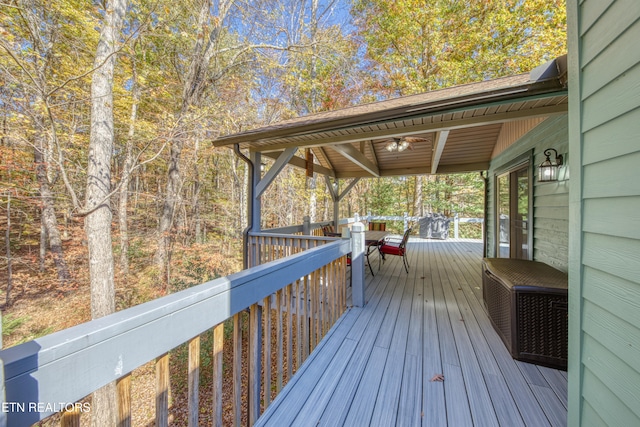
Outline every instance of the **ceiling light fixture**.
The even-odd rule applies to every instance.
[[[409,148],[410,148],[411,145],[406,139],[402,138],[394,138],[393,140],[388,142],[385,147],[386,150],[390,152],[395,152],[393,151],[401,152]]]

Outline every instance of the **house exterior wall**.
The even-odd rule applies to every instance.
[[[568,149],[568,129],[567,114],[549,117],[492,159],[488,173],[487,234],[487,256],[496,256],[496,176],[517,158],[528,153],[533,153],[530,164],[533,176],[533,209],[531,213],[533,218],[533,259],[546,263],[566,273],[568,266],[568,224],[569,200],[568,196],[569,180],[569,172],[566,166],[561,169],[561,181],[549,183],[537,183],[537,166],[545,160],[543,151],[548,148],[553,148],[566,158]]]
[[[623,426],[640,425],[640,47],[640,2],[619,0],[585,1],[571,0],[567,3],[569,46],[569,150],[571,154],[569,269],[569,313],[570,331],[569,354],[569,426],[598,425]]]

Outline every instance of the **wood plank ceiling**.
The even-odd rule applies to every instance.
[[[290,165],[305,167],[304,148],[311,148],[315,155],[315,172],[338,178],[347,178],[465,172],[486,170],[505,123],[520,123],[523,128],[535,126],[542,118],[566,112],[568,103],[566,84],[566,59],[561,57],[526,74],[475,83],[333,111],[315,114],[236,134],[221,136],[213,142],[215,146],[231,146],[238,143],[242,147],[276,159],[286,148],[299,147],[298,153],[290,161]],[[384,147],[395,138],[404,138],[411,144],[407,150],[390,152]]]

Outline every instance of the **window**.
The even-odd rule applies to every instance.
[[[531,209],[531,183],[529,162],[527,161],[523,164],[522,162],[497,176],[496,181],[496,209],[497,213],[496,236],[497,248],[496,257],[507,258],[531,259],[530,233],[531,219],[530,213]]]

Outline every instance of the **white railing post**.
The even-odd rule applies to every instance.
[[[458,239],[459,235],[459,217],[458,213],[455,213],[454,218],[454,238],[457,239]]]
[[[365,270],[364,250],[365,252],[364,226],[361,222],[357,221],[351,226],[352,258],[351,262],[352,286],[352,301],[354,306],[363,307],[365,303],[364,284]]]

